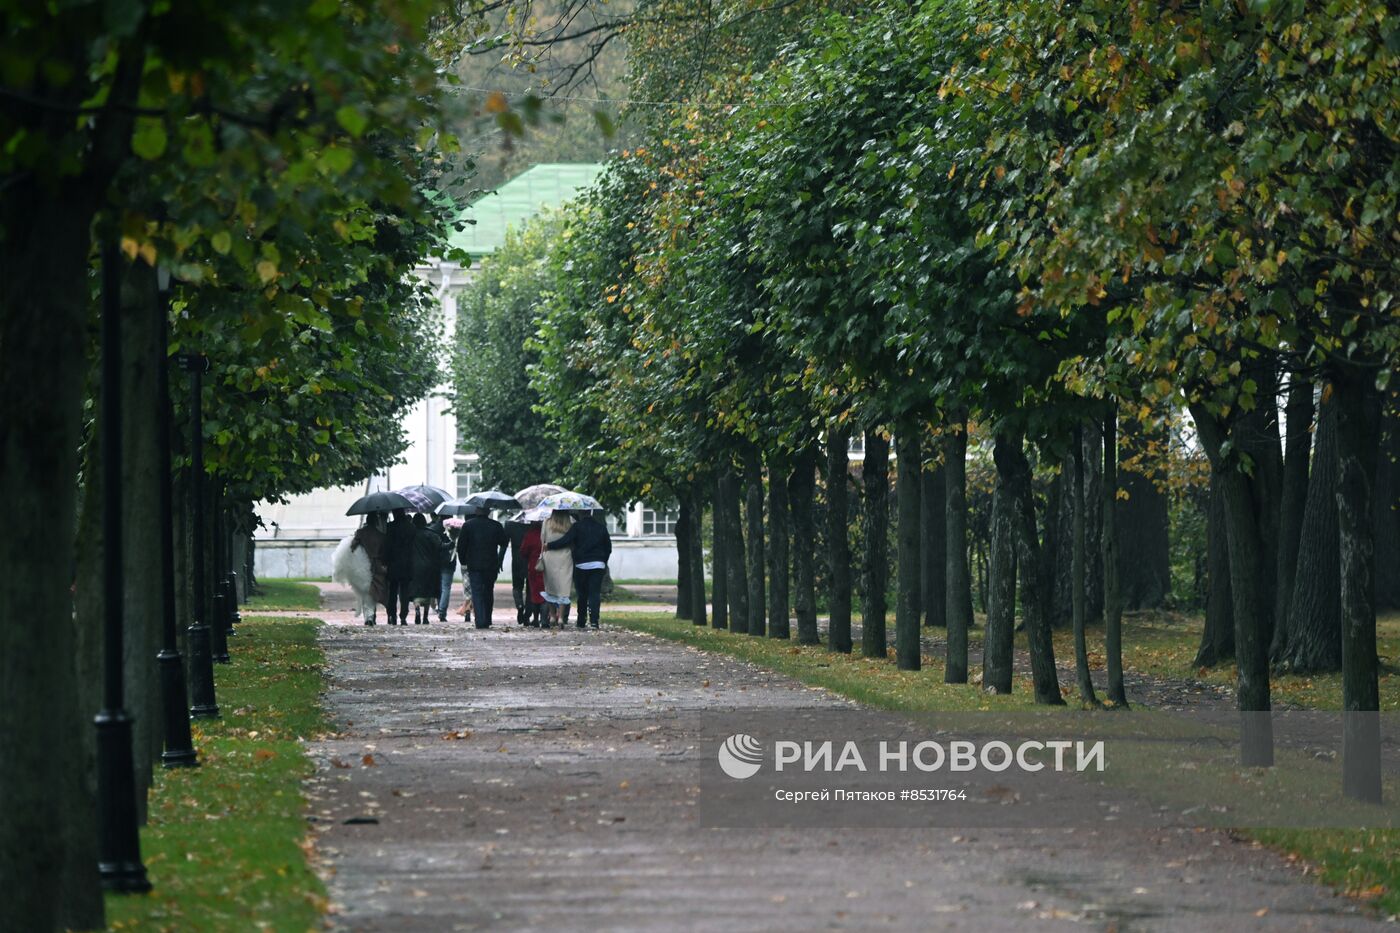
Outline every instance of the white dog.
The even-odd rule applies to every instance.
[[[348,585],[356,594],[358,601],[357,613],[366,624],[374,624],[377,607],[371,595],[373,576],[371,560],[364,547],[351,548],[355,536],[351,534],[340,541],[333,555],[333,580]]]

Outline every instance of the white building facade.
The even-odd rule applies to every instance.
[[[371,491],[420,484],[434,485],[462,497],[481,490],[481,473],[476,454],[459,449],[456,419],[452,411],[450,386],[444,383],[413,407],[403,421],[407,445],[398,463],[354,486],[324,489],[291,498],[287,503],[258,503],[256,510],[264,525],[255,535],[255,572],[259,577],[330,578],[331,558],[338,541],[358,528],[361,518],[344,514],[355,500]],[[505,230],[543,207],[557,205],[593,179],[601,167],[594,165],[537,166],[477,203],[467,213],[478,221],[462,238],[473,261],[469,266],[438,259],[414,271],[433,293],[448,346],[455,342],[457,298],[472,280],[480,262],[504,239]],[[637,503],[607,519],[614,538],[611,574],[617,580],[674,580],[678,561],[673,530],[677,513]]]

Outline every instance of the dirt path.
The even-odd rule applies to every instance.
[[[601,632],[520,630],[499,609],[497,626],[484,632],[455,623],[405,629],[356,625],[330,592],[324,638],[330,669],[329,710],[343,732],[313,745],[312,817],[340,928],[356,930],[848,930],[1009,929],[1198,930],[1203,929],[1360,930],[1374,923],[1352,903],[1313,884],[1279,858],[1216,833],[1107,826],[1092,830],[726,830],[701,828],[696,818],[696,788],[678,779],[673,763],[715,752],[697,739],[707,717],[736,710],[803,710],[842,707],[846,701],[755,667],[605,626]]]

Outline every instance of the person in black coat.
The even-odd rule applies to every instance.
[[[490,628],[494,596],[494,585],[503,563],[509,540],[502,524],[490,518],[482,511],[464,521],[458,536],[457,553],[470,588],[477,628]]]
[[[611,537],[605,525],[590,512],[583,512],[575,523],[563,536],[550,542],[546,547],[552,550],[572,547],[574,566],[574,583],[580,605],[576,626],[582,629],[587,624],[598,629],[602,586],[607,563],[612,549]]]
[[[415,530],[412,549],[411,595],[415,603],[415,624],[430,624],[429,607],[437,601],[440,594],[441,578],[441,567],[451,552],[451,544],[441,529],[429,525],[426,516],[419,514],[414,516],[413,523]]]
[[[388,624],[394,625],[397,609],[398,624],[405,626],[411,599],[411,590],[413,567],[413,541],[415,530],[404,509],[394,509],[393,514],[394,520],[388,524],[381,556],[388,570]]]

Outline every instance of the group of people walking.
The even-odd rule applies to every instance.
[[[512,522],[512,585],[519,622],[527,626],[547,628],[568,623],[571,605],[571,588],[577,595],[579,605],[576,626],[598,628],[603,577],[611,554],[611,538],[604,524],[587,511],[576,519],[564,512],[555,512],[543,521]]]
[[[479,628],[490,628],[494,606],[494,588],[509,549],[512,559],[512,586],[518,623],[530,627],[550,627],[567,625],[575,593],[578,601],[577,628],[598,627],[603,580],[613,544],[607,528],[590,510],[575,515],[559,510],[539,520],[530,520],[526,512],[503,524],[481,509],[459,523],[396,509],[387,524],[379,512],[353,535],[351,550],[363,548],[373,572],[371,598],[388,609],[388,625],[407,625],[411,605],[415,624],[429,624],[434,608],[439,621],[446,621],[457,564],[462,567],[468,600],[463,614]],[[364,624],[375,625],[372,614]]]
[[[388,611],[388,625],[406,625],[410,606],[414,612],[414,624],[429,624],[432,610],[435,606],[439,621],[445,621],[457,562],[455,549],[441,518],[437,517],[431,522],[421,513],[409,517],[404,509],[395,509],[392,521],[384,522],[382,513],[377,513],[354,534],[351,549],[363,548],[369,558],[372,574],[371,593],[375,602],[384,605]],[[365,619],[366,626],[376,624],[371,616]]]

